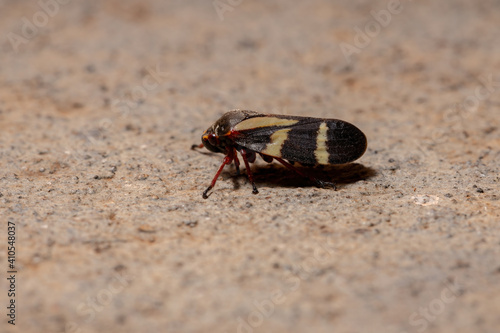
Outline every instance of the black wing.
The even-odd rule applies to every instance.
[[[362,156],[366,149],[367,143],[365,135],[355,126],[342,120],[287,116],[269,115],[262,115],[245,120],[235,126],[236,135],[234,140],[238,145],[263,154],[305,164],[341,164],[351,162]]]

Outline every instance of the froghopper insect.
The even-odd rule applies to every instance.
[[[323,181],[311,176],[306,175],[292,164],[296,162],[307,166],[345,164],[356,160],[363,155],[367,147],[367,139],[363,132],[353,125],[343,120],[283,115],[264,114],[248,110],[233,110],[226,113],[202,134],[202,144],[192,146],[192,148],[200,148],[204,147],[213,152],[221,153],[225,156],[210,185],[203,193],[203,199],[208,198],[208,193],[214,186],[224,167],[234,162],[239,175],[240,162],[236,152],[240,153],[247,171],[248,178],[253,188],[253,194],[258,193],[249,164],[254,162],[258,153],[263,160],[269,163],[276,160],[289,169],[309,179],[319,187],[330,186],[336,188],[334,183]]]

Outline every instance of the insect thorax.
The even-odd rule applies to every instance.
[[[260,114],[254,111],[244,110],[234,110],[226,113],[214,123],[208,131],[211,132],[220,137],[225,135],[232,130],[235,125],[246,119],[259,115]]]

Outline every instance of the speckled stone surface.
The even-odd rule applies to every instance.
[[[500,36],[498,32],[499,1],[326,1],[46,1],[0,1],[0,215],[1,223],[1,332],[433,332],[500,332]],[[253,169],[260,194],[254,196],[244,173],[236,178],[234,166],[225,169],[207,201],[200,197],[222,160],[222,155],[189,148],[200,141],[201,133],[226,111],[238,108],[270,113],[343,119],[356,125],[368,136],[368,150],[355,164],[305,171],[338,183],[339,190],[319,189],[275,163],[258,160]],[[7,221],[16,224],[17,314],[15,326],[7,324]]]

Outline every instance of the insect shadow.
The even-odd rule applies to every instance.
[[[376,170],[358,163],[348,163],[350,164],[307,167],[303,167],[297,164],[294,165],[305,174],[321,180],[336,183],[337,189],[341,189],[343,185],[350,184],[369,179],[377,175]],[[256,183],[260,187],[288,187],[292,188],[297,187],[316,187],[316,185],[308,179],[301,176],[276,163],[266,164],[252,164],[252,169]],[[246,172],[243,168],[239,176],[236,173],[234,166],[226,170],[223,174],[224,179],[232,179],[235,190],[246,184],[239,181],[239,178],[247,178]]]

